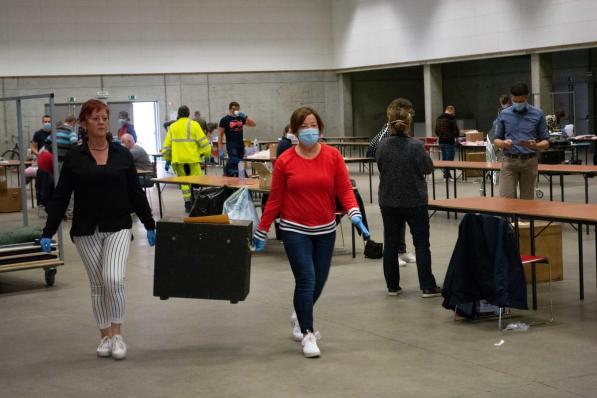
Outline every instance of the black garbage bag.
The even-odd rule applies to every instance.
[[[191,209],[189,216],[194,217],[213,215],[222,214],[224,202],[237,190],[224,185],[223,187],[211,187],[203,188],[194,192],[195,200]]]

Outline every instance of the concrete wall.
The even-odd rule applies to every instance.
[[[530,61],[528,56],[515,57],[501,58],[474,61],[447,63],[442,65],[443,77],[443,90],[444,106],[451,105],[456,106],[457,119],[475,119],[477,123],[477,129],[486,132],[490,129],[496,116],[499,103],[499,95],[508,93],[513,83],[520,81],[525,82],[531,88]]]
[[[302,105],[309,105],[319,111],[326,124],[326,133],[330,135],[344,134],[339,129],[340,122],[338,78],[334,72],[295,72],[163,75],[150,75],[24,78],[1,78],[1,97],[55,92],[57,103],[65,103],[67,97],[74,96],[81,102],[95,97],[103,79],[103,86],[110,94],[108,101],[127,101],[128,95],[136,95],[139,101],[158,101],[162,123],[170,112],[175,112],[182,103],[190,107],[191,111],[200,110],[208,121],[217,122],[227,111],[229,101],[236,100],[241,104],[241,109],[257,121],[257,128],[245,128],[245,138],[271,139],[279,137],[283,128],[289,121],[292,110]],[[29,100],[23,102],[23,124],[27,142],[40,126],[46,100]],[[14,102],[0,103],[0,148],[13,147],[9,137],[16,132],[16,118]]]
[[[310,0],[119,0],[85,1],[75,0],[0,0],[0,76],[128,74],[304,70],[332,69],[331,6],[329,1]]]
[[[585,44],[591,47],[597,40],[597,0],[482,0],[332,0],[334,64],[336,68],[358,68],[377,65],[390,65],[492,54],[507,54],[520,53],[530,49],[538,49],[559,46]]]
[[[416,111],[415,116],[415,122],[425,122],[424,101],[423,74],[422,67],[412,67],[410,68],[403,68],[351,73],[354,135],[359,136],[375,135],[387,121],[385,112],[388,105],[394,98],[403,97],[411,100]]]

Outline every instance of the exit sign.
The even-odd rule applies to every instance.
[[[75,103],[76,101],[76,97],[67,97],[66,101],[69,103]]]
[[[137,100],[137,96],[135,95],[129,95],[128,98],[129,101],[135,101]]]

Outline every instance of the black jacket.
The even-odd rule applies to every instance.
[[[376,160],[379,172],[379,179],[378,200],[380,207],[391,207],[412,208],[427,205],[428,201],[427,184],[424,176],[433,172],[433,162],[424,148],[423,142],[413,138],[402,135],[392,135],[382,139],[376,150]]]
[[[435,132],[439,139],[439,144],[454,144],[454,140],[459,136],[459,130],[457,126],[456,120],[454,116],[448,113],[444,113],[437,118]]]
[[[526,284],[522,264],[520,259],[519,248],[511,225],[502,218],[487,215],[471,214],[466,214],[459,226],[459,236],[451,258],[444,282],[442,294],[444,298],[443,306],[448,309],[453,309],[457,305],[469,304],[484,299],[491,304],[502,307],[510,307],[528,310]]]
[[[276,150],[276,157],[280,157],[282,153],[283,153],[288,149],[292,148],[293,145],[291,140],[290,139],[286,137],[282,137],[278,143]]]
[[[74,191],[74,210],[72,227],[70,232],[71,236],[92,235],[98,226],[100,232],[114,232],[132,227],[132,222],[130,214],[133,210],[143,223],[146,229],[155,229],[155,222],[145,195],[139,184],[136,169],[130,151],[119,144],[111,142],[109,146],[108,160],[106,166],[98,166],[90,152],[86,143],[75,147],[66,154],[58,184],[47,208],[48,216],[47,222],[43,232],[43,237],[50,237],[55,234],[68,206],[72,192]]]

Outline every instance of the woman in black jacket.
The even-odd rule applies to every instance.
[[[441,290],[437,285],[431,270],[431,258],[429,237],[428,197],[425,176],[433,171],[433,164],[421,141],[412,138],[407,134],[412,123],[412,118],[409,109],[394,101],[387,107],[387,118],[390,131],[390,136],[381,140],[376,151],[376,160],[380,175],[378,195],[384,227],[384,240],[383,267],[389,295],[397,295],[401,293],[398,260],[398,251],[401,227],[405,220],[408,224],[413,238],[420,287],[423,297],[435,297],[441,295]]]
[[[101,334],[101,340],[97,350],[98,357],[126,358],[127,349],[121,334],[121,326],[124,316],[125,302],[124,279],[126,263],[131,239],[131,211],[137,214],[147,230],[147,238],[152,247],[155,243],[155,222],[145,195],[139,184],[132,156],[128,150],[119,144],[113,143],[108,132],[109,122],[109,109],[103,102],[92,99],[82,105],[79,121],[85,132],[83,144],[75,147],[66,154],[59,181],[53,196],[47,208],[48,217],[41,241],[42,251],[51,252],[51,238],[56,232],[68,206],[71,195],[74,191],[74,213],[70,234],[83,261],[90,281],[93,311]]]

